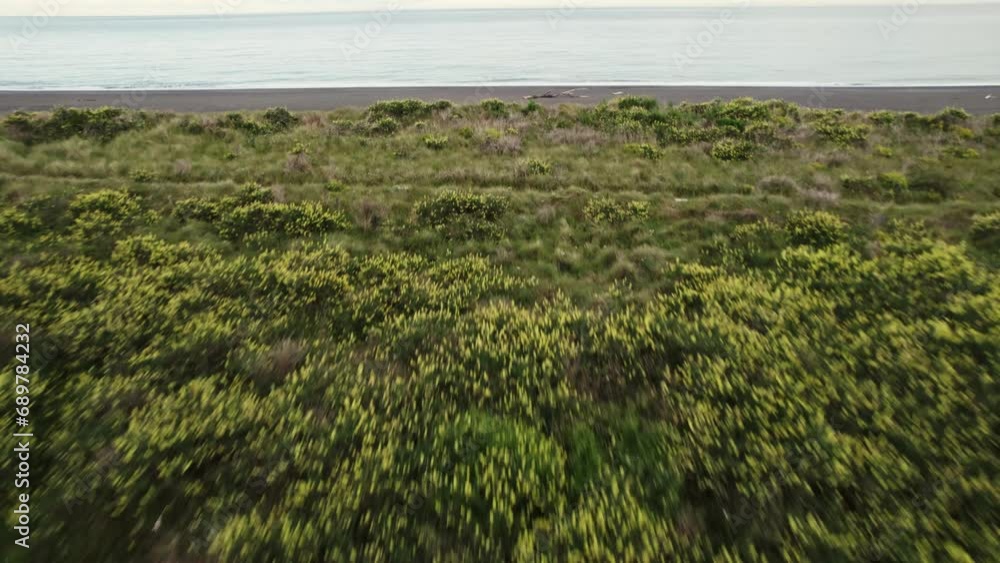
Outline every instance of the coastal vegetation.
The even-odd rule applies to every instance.
[[[1000,552],[1000,389],[1000,118],[947,109],[932,115],[802,108],[782,101],[737,100],[672,105],[626,96],[597,106],[387,101],[362,109],[293,113],[283,109],[229,114],[177,114],[105,108],[5,115],[0,140],[0,308],[2,361],[14,373],[15,322],[31,326],[31,517],[31,561],[146,562],[386,561],[990,561]],[[7,455],[0,470],[13,476],[16,458]],[[14,403],[14,385],[5,385],[0,400]],[[6,488],[3,505],[15,507],[14,489]]]

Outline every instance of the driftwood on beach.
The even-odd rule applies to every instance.
[[[568,90],[562,91],[549,90],[542,94],[538,95],[529,95],[522,97],[527,100],[549,98],[567,97],[572,98],[586,98],[589,96],[583,95],[579,95],[575,93],[578,90],[588,90],[588,88],[576,88]]]

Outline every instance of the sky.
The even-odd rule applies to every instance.
[[[913,3],[966,3],[976,0],[729,0],[618,0],[0,0],[0,16],[36,16],[43,13],[52,16],[144,15],[195,14],[241,13],[314,12],[337,11],[377,11],[389,9],[423,9],[514,8],[579,8],[661,6],[690,6],[736,4],[741,1],[747,1],[757,4],[813,5],[826,4],[868,4],[885,5]]]

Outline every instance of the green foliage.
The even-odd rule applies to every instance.
[[[820,121],[815,126],[816,132],[822,137],[838,145],[849,147],[865,146],[867,139],[870,132],[870,127],[866,125],[851,125],[830,121]]]
[[[997,249],[1000,245],[1000,211],[974,216],[970,231],[970,238],[978,245],[987,248]]]
[[[503,235],[499,223],[509,208],[509,200],[499,196],[467,192],[445,191],[435,196],[419,201],[414,207],[414,216],[418,225],[429,227],[457,238],[495,238]]]
[[[76,136],[95,139],[102,142],[107,142],[125,132],[145,126],[147,116],[142,113],[130,113],[120,108],[105,107],[96,109],[57,108],[50,114],[15,112],[5,118],[4,123],[11,137],[27,144],[42,143],[66,139]]]
[[[992,561],[999,552],[996,437],[1000,408],[994,374],[1000,373],[1000,285],[996,260],[1000,231],[992,138],[974,145],[981,158],[957,162],[927,158],[991,121],[979,116],[942,128],[886,127],[899,165],[802,133],[801,122],[874,123],[860,114],[806,110],[778,101],[733,100],[700,104],[565,106],[498,125],[477,104],[393,139],[371,139],[367,114],[345,108],[288,134],[250,141],[221,120],[196,116],[204,133],[192,138],[178,115],[156,115],[162,126],[136,129],[110,145],[84,135],[30,148],[8,135],[0,152],[0,318],[11,319],[0,340],[13,352],[13,323],[31,323],[31,430],[43,438],[31,450],[32,561],[297,561]],[[670,130],[702,142],[749,142],[762,148],[754,160],[732,167],[694,149],[660,148],[671,157],[640,166],[622,150]],[[558,174],[527,178],[513,159],[475,150],[490,127],[503,139],[514,125],[531,156],[559,162]],[[150,181],[131,192],[111,189],[130,169],[168,170],[178,157],[198,163],[185,181]],[[290,176],[282,162],[295,142],[312,148],[310,171]],[[416,146],[428,132],[452,137],[447,153],[416,149],[400,160],[392,153]],[[841,175],[861,198],[818,202]],[[273,125],[259,114],[240,117],[248,127],[270,132]],[[16,456],[3,456],[0,473],[16,474]],[[823,203],[833,213],[802,210]],[[8,374],[22,363],[7,355]],[[3,502],[17,507],[12,487]]]
[[[328,209],[314,202],[296,203],[275,203],[271,190],[254,183],[247,183],[235,195],[215,200],[203,198],[191,198],[178,201],[174,208],[174,215],[183,220],[197,220],[212,223],[222,237],[233,240],[240,240],[270,235],[282,235],[290,237],[309,237],[348,228],[350,223],[343,212]]]
[[[253,120],[247,120],[243,114],[232,112],[226,114],[221,122],[222,126],[242,132],[251,138],[270,134],[274,131],[269,126]]]
[[[525,175],[546,175],[550,173],[552,169],[552,164],[545,160],[534,158],[530,158],[520,161],[518,164],[520,171]]]
[[[368,131],[375,135],[389,136],[397,132],[400,128],[399,122],[390,117],[381,117],[369,124]]]
[[[948,131],[955,127],[968,121],[971,116],[964,110],[956,108],[946,108],[937,114],[929,116],[910,112],[903,114],[903,123],[909,128],[927,130],[941,130]]]
[[[440,102],[436,104],[429,104],[419,100],[409,99],[407,100],[395,100],[378,102],[369,107],[367,111],[368,120],[373,123],[378,123],[390,118],[396,122],[409,123],[430,117],[436,109],[448,109],[441,106]]]
[[[788,219],[786,227],[789,235],[789,239],[792,244],[805,245],[820,248],[840,243],[846,240],[846,224],[837,216],[827,212],[819,211],[799,211],[792,214]]]
[[[875,146],[875,154],[881,157],[890,158],[894,156],[894,152],[891,148],[881,145]]]
[[[874,124],[883,126],[895,124],[897,118],[897,113],[883,110],[872,112],[866,117]]]
[[[897,172],[887,172],[872,176],[860,177],[845,176],[840,179],[846,194],[854,196],[886,200],[906,201],[910,195],[910,186],[908,178],[904,174]]]
[[[225,210],[220,214],[217,224],[220,235],[230,239],[241,239],[253,235],[265,233],[278,233],[293,237],[304,237],[326,233],[347,228],[350,223],[342,212],[329,210],[315,203],[290,204],[273,202],[254,202]]]
[[[753,143],[746,141],[736,141],[728,139],[724,139],[715,143],[712,147],[710,153],[713,158],[723,161],[743,161],[752,159],[757,151],[757,147]]]
[[[949,147],[944,150],[944,154],[951,157],[959,159],[976,159],[980,157],[980,153],[976,149],[965,147]]]
[[[757,190],[764,193],[788,197],[799,193],[800,189],[799,185],[791,178],[784,176],[769,176],[760,180],[757,186]]]
[[[618,109],[623,110],[629,110],[635,108],[650,112],[658,109],[658,101],[654,98],[649,97],[625,96],[618,99],[617,102]]]
[[[140,183],[147,183],[155,181],[157,177],[155,173],[147,169],[141,168],[131,170],[129,176],[133,182]]]
[[[648,160],[658,160],[662,155],[662,151],[646,143],[642,143],[640,144],[627,144],[625,147],[626,151]]]
[[[449,140],[447,136],[439,135],[440,136],[428,135],[422,138],[423,145],[430,149],[437,151],[442,150],[447,147]]]
[[[332,194],[342,193],[348,189],[346,185],[339,181],[334,179],[332,179],[327,181],[324,185],[324,189],[328,192]]]
[[[285,108],[280,108],[273,108],[266,110],[263,116],[263,120],[272,131],[279,132],[286,131],[296,126],[301,120],[292,114]]]
[[[910,169],[907,174],[911,190],[932,200],[938,201],[952,198],[960,188],[959,181],[955,174],[932,164],[920,164]]]
[[[632,221],[641,221],[648,218],[649,208],[648,202],[642,201],[629,201],[621,202],[605,197],[590,199],[584,209],[585,216],[591,221],[598,224],[606,224],[617,225]]]
[[[480,107],[488,117],[501,119],[509,117],[509,109],[506,103],[498,99],[487,99],[480,102]]]

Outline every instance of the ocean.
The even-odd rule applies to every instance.
[[[0,17],[0,90],[66,89],[191,89],[348,86],[571,84],[742,85],[944,85],[1000,84],[1000,5],[931,5],[912,1],[895,5],[836,7],[764,7],[746,1],[726,8],[586,9],[573,0],[554,10],[416,11],[401,0],[378,12],[283,15],[242,15],[235,9],[206,16],[166,17]]]

